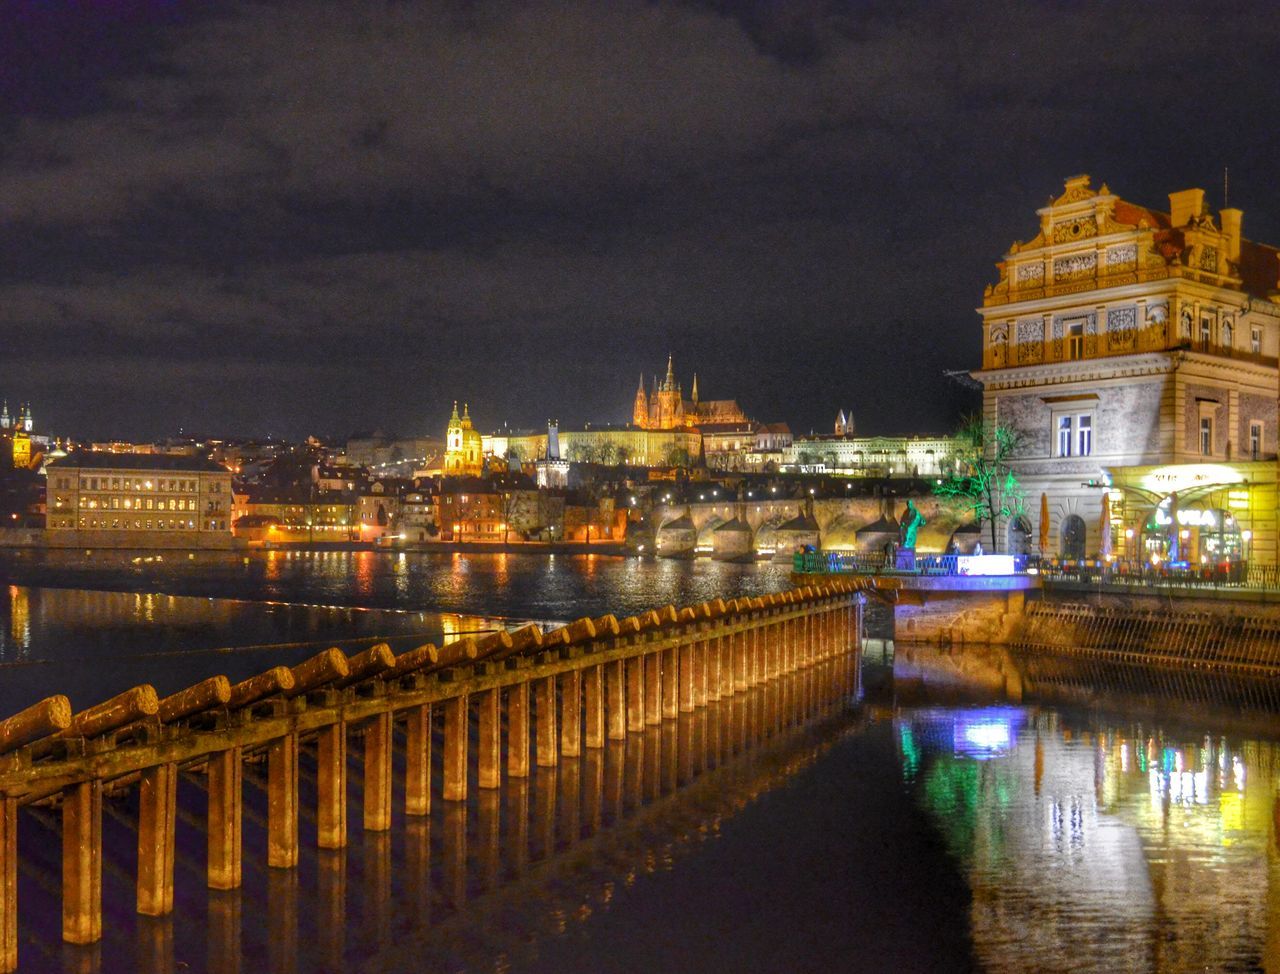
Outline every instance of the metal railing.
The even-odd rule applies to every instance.
[[[955,576],[968,574],[967,560],[970,556],[955,554],[922,554],[899,550],[895,559],[888,558],[884,553],[832,552],[797,552],[793,557],[793,571],[804,574],[855,574],[872,575],[889,573],[931,576]],[[1025,574],[1034,569],[1038,561],[1035,555],[1013,555],[1013,573]]]
[[[1227,588],[1280,590],[1280,566],[1252,564],[1238,561],[1201,565],[1179,563],[1155,565],[1149,563],[1116,561],[1110,563],[1094,560],[1080,562],[1042,562],[1038,569],[1048,582],[1057,581],[1127,586],[1137,588],[1182,589],[1218,589]]]

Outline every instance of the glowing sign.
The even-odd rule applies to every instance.
[[[1234,484],[1244,482],[1245,478],[1236,468],[1222,464],[1185,464],[1157,468],[1140,477],[1137,485],[1154,493],[1165,493],[1184,490],[1194,487],[1221,484]]]
[[[962,575],[983,576],[1011,575],[1015,574],[1015,563],[1012,555],[968,555],[957,557],[957,572]]]

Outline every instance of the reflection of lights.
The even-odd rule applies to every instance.
[[[963,739],[969,744],[983,751],[999,751],[1008,747],[1010,740],[1010,734],[1008,724],[1002,721],[993,723],[982,723],[969,725],[963,728]]]

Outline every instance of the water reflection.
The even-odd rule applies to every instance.
[[[689,604],[716,598],[756,595],[786,587],[789,566],[768,564],[739,565],[702,560],[689,562],[590,555],[493,554],[350,551],[259,551],[251,553],[198,553],[193,558],[134,564],[129,552],[0,551],[0,577],[17,584],[142,591],[310,604],[419,609],[473,615],[569,620],[583,615],[632,614],[666,603]]]
[[[991,971],[1058,970],[1133,971],[1280,970],[1279,748],[1275,742],[1062,715],[1057,712],[1001,708],[976,710],[914,710],[896,721],[902,770],[966,871],[973,893],[971,922],[976,955]]]
[[[430,817],[397,820],[391,832],[352,831],[349,848],[325,851],[305,842],[299,869],[263,869],[258,855],[266,796],[250,789],[245,810],[246,871],[244,888],[233,892],[203,891],[198,861],[181,874],[175,914],[161,920],[130,916],[127,892],[109,903],[105,940],[95,951],[70,953],[63,969],[160,971],[400,971],[405,970],[502,971],[536,961],[543,942],[565,938],[616,906],[641,877],[668,871],[719,834],[726,821],[797,776],[862,726],[857,715],[837,699],[787,714],[796,725],[763,741],[759,748],[730,761],[696,757],[693,764],[710,768],[677,790],[666,790],[677,749],[691,741],[715,750],[715,736],[701,732],[706,714],[691,714],[549,767],[537,767],[529,779],[508,779],[502,789],[475,789],[466,803],[435,801]],[[104,868],[127,882],[130,836],[107,843]],[[801,696],[785,693],[786,680],[745,696],[774,698],[779,706],[801,707]],[[56,834],[56,818],[26,825]],[[51,893],[57,894],[53,860],[45,862]],[[108,820],[121,826],[128,818],[115,811]],[[179,859],[192,854],[179,837]]]

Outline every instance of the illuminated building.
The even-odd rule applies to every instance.
[[[546,455],[535,462],[537,487],[542,488],[566,488],[568,484],[569,462],[561,458],[559,440],[558,425],[548,422]]]
[[[1039,498],[1045,493],[1049,514],[1047,555],[1084,558],[1100,551],[1103,495],[1110,481],[1112,552],[1121,557],[1158,559],[1175,554],[1195,561],[1229,553],[1274,563],[1276,546],[1275,461],[1277,438],[1277,350],[1280,343],[1279,263],[1277,249],[1244,239],[1239,209],[1208,210],[1199,188],[1170,193],[1167,213],[1131,203],[1079,176],[1067,179],[1063,193],[1038,211],[1039,227],[1032,241],[1014,244],[998,265],[999,281],[985,290],[982,308],[983,367],[972,374],[984,387],[984,418],[1014,430],[1022,439],[1012,464],[1027,493],[1026,513],[998,526],[1011,551],[1034,549],[1039,535]],[[1194,489],[1172,501],[1182,509],[1218,510],[1221,537],[1211,546],[1191,527],[1185,539],[1161,532],[1159,512],[1173,491],[1134,484],[1148,471],[1187,465],[1224,473],[1217,484],[1192,477]],[[1218,506],[1232,489],[1238,506]],[[1170,472],[1170,485],[1188,479]]]
[[[469,416],[469,409],[465,404],[460,417],[455,400],[446,435],[446,445],[444,471],[445,476],[477,476],[483,471],[483,454],[481,433],[475,429]]]
[[[571,461],[600,463],[607,465],[625,464],[634,466],[655,467],[686,465],[696,462],[701,455],[702,436],[697,429],[645,429],[628,426],[586,426],[579,430],[562,430],[559,435],[562,451]]]
[[[698,427],[707,424],[746,423],[750,422],[735,400],[700,400],[696,373],[693,378],[690,399],[684,400],[682,386],[675,378],[672,358],[669,356],[667,371],[661,383],[654,377],[651,392],[646,394],[642,375],[633,404],[632,425],[642,429],[667,430]]]
[[[231,522],[232,495],[230,470],[204,458],[162,455],[125,455],[79,451],[50,461],[47,465],[46,544],[56,547],[117,548],[228,548],[232,546]]]
[[[838,433],[827,436],[798,437],[781,452],[780,471],[816,474],[826,473],[860,477],[936,477],[954,469],[957,443],[953,436],[859,437]],[[836,428],[843,426],[838,419]]]

